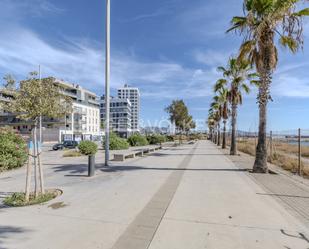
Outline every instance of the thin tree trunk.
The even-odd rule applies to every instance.
[[[38,155],[38,164],[39,170],[40,186],[40,190],[42,194],[45,194],[44,181],[43,172],[43,168],[41,158],[42,149],[40,149]]]
[[[228,121],[224,120],[223,123],[224,124],[223,128],[223,132],[222,145],[222,149],[225,149],[226,147],[226,122]]]
[[[236,135],[236,130],[237,114],[237,106],[236,104],[232,104],[232,112],[231,123],[232,129],[231,136],[231,140],[230,155],[235,155],[237,154],[237,150]]]
[[[31,151],[29,148],[28,153],[28,158],[26,174],[26,180],[25,195],[25,199],[27,203],[29,201],[30,193],[31,177],[31,167],[32,169],[31,160]]]

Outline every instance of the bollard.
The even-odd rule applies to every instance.
[[[88,158],[88,176],[90,177],[94,176],[95,172],[95,155],[89,155]]]

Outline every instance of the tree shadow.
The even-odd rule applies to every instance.
[[[228,169],[224,168],[220,169],[216,168],[171,168],[165,167],[161,168],[155,167],[151,167],[133,166],[112,166],[108,167],[104,167],[100,169],[101,171],[106,172],[110,172],[129,171],[148,170],[165,171],[196,171],[215,172],[246,172],[249,170],[245,169]]]
[[[10,207],[5,205],[3,202],[6,197],[10,196],[15,192],[0,192],[0,210],[4,208],[10,208]]]
[[[10,226],[6,226],[0,225],[0,249],[1,248],[6,248],[1,246],[2,245],[4,244],[4,240],[8,238],[13,238],[11,237],[15,234],[19,234],[31,231],[29,229],[25,229],[20,227]]]
[[[228,155],[230,154],[216,153],[152,153],[148,155],[153,156],[161,157],[168,156],[191,156],[189,155],[194,156],[192,155],[197,156],[217,156]]]
[[[55,172],[68,172],[63,176],[72,177],[88,177],[88,164],[68,164],[64,165],[60,165],[52,168],[54,171]],[[95,170],[101,169],[105,167],[101,164],[96,164],[95,166]]]
[[[65,165],[61,165],[51,168],[55,171],[53,172],[68,172],[70,174],[82,174],[88,171],[88,165],[86,164],[67,164]]]

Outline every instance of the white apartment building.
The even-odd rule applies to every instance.
[[[129,100],[127,99],[123,99],[111,97],[110,100],[110,128],[113,132],[117,133],[120,137],[127,138],[131,135],[131,104]],[[105,123],[106,116],[105,111],[105,96],[101,97],[100,109],[101,115],[101,123]]]
[[[79,85],[73,84],[59,80],[56,80],[56,84],[60,86],[63,90],[64,94],[72,98],[72,106],[73,112],[66,115],[64,122],[64,126],[59,127],[59,141],[68,140],[73,140],[77,141],[86,140],[96,140],[102,135],[100,131],[100,105],[99,100],[96,94],[83,88]]]
[[[99,99],[96,94],[83,88],[76,84],[72,84],[61,80],[55,79],[54,83],[60,87],[62,93],[72,99],[72,113],[65,114],[63,118],[58,119],[54,119],[46,117],[43,117],[42,121],[43,127],[43,141],[56,141],[73,140],[77,141],[86,140],[99,140],[102,135],[100,128],[100,108]],[[8,113],[0,110],[0,126],[4,126],[8,125],[19,131],[22,135],[29,135],[33,125],[31,121],[25,121],[18,119],[16,114]],[[11,96],[5,91],[0,89],[0,101],[10,101]]]
[[[118,88],[118,98],[123,99],[128,99],[131,103],[131,114],[132,112],[131,119],[131,128],[133,133],[136,132],[140,132],[139,124],[140,110],[140,93],[138,88],[129,86],[130,85],[125,84],[124,87],[120,88]]]

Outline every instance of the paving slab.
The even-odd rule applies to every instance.
[[[309,249],[308,230],[306,223],[296,217],[265,188],[257,182],[255,178],[249,175],[246,169],[237,166],[214,145],[207,141],[201,141],[197,144],[165,149],[149,156],[120,163],[113,163],[111,168],[98,167],[95,178],[84,177],[87,158],[71,159],[61,159],[61,164],[57,160],[57,153],[51,152],[48,156],[46,171],[46,186],[51,187],[58,187],[65,191],[63,195],[46,204],[22,208],[0,208],[0,249],[76,249],[95,248],[112,249],[195,249],[204,248],[223,249],[278,248]],[[22,190],[24,186],[24,169],[0,175],[0,195],[12,191]],[[99,165],[105,161],[101,154],[97,158]],[[306,210],[306,206],[296,198],[302,210]],[[273,179],[265,175],[264,184]],[[308,193],[303,189],[302,197],[306,197]]]
[[[45,182],[47,188],[59,188],[63,190],[63,195],[43,205],[19,208],[0,208],[0,248],[11,249],[76,249],[97,248],[110,249],[149,202],[173,171],[162,169],[167,166],[172,169],[177,167],[183,160],[184,156],[170,156],[167,162],[164,155],[176,154],[176,151],[165,149],[154,155],[128,161],[124,163],[112,163],[112,167],[108,168],[101,167],[104,161],[104,156],[99,152],[96,158],[98,166],[95,177],[91,178],[85,177],[87,170],[87,157],[75,158],[62,158],[61,152],[47,151],[43,159],[45,170]],[[2,196],[10,192],[23,190],[25,182],[25,168],[0,174],[0,191]],[[134,232],[137,237],[147,235],[146,227]],[[150,209],[150,216],[158,217],[156,211]],[[129,243],[144,244],[134,240]],[[145,224],[150,224],[149,220],[144,220]],[[52,208],[54,203],[59,208]],[[156,227],[158,222],[156,217]]]
[[[266,192],[244,171],[240,170],[214,145],[209,142],[203,141],[198,146],[192,159],[185,169],[184,175],[171,203],[168,208],[150,245],[149,249],[161,249],[166,248],[171,249],[206,248],[221,249],[233,248],[237,249],[260,248],[309,248],[308,229],[270,196],[259,194]]]

